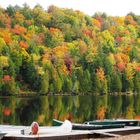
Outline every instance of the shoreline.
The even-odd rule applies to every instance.
[[[117,137],[103,138],[99,138],[89,139],[92,140],[140,140],[140,133],[136,134],[131,134],[123,136]]]
[[[104,94],[102,93],[98,94],[100,93],[56,93],[58,94],[52,93],[44,93],[46,94],[35,92],[22,92],[13,94],[5,95],[0,95],[0,97],[13,97],[11,96],[20,97],[27,97],[42,96],[109,96],[107,95],[112,96],[131,96],[139,94],[140,93],[132,93],[126,92],[116,93],[118,92]]]

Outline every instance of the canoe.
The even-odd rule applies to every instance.
[[[25,136],[30,135],[34,135],[34,134],[32,130],[32,125],[30,126],[23,126],[7,125],[0,125],[0,132],[1,136],[0,134],[1,137],[6,136],[4,135],[11,137],[9,136],[25,135]],[[38,130],[37,134],[41,135],[39,134],[41,134],[45,135],[43,134],[55,134],[66,133],[70,133],[72,130],[72,125],[70,121],[66,120],[65,121],[61,126],[52,127],[48,126],[42,126],[38,128]]]
[[[139,121],[137,120],[133,120],[121,119],[118,119],[114,120],[96,120],[84,122],[84,124],[97,125],[106,125],[119,124],[125,124],[125,126],[139,126]]]
[[[104,125],[98,125],[84,124],[76,123],[72,123],[72,130],[91,130],[106,129],[121,128],[122,128],[126,125],[122,124],[118,124]],[[55,126],[59,126],[63,124],[63,121],[58,121],[60,120],[53,119],[53,125]]]

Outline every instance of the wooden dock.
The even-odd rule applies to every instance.
[[[31,135],[27,134],[25,135],[21,134],[21,130],[27,128],[26,126],[4,126],[0,125],[0,134],[3,131],[7,133],[2,139],[3,140],[68,140],[85,139],[96,138],[113,137],[119,137],[123,135],[133,134],[140,133],[140,127],[129,127],[113,129],[109,129],[95,130],[86,131],[78,130],[73,130],[70,132],[61,132],[61,133],[56,131],[52,133],[44,133],[43,130],[49,130],[53,128],[54,127],[42,127],[38,128],[40,129],[37,135]],[[5,131],[8,130],[7,132]]]
[[[89,133],[87,132],[74,131],[70,133],[63,133],[62,135],[62,133],[46,134],[30,135],[15,135],[17,136],[11,135],[7,135],[1,140],[14,140],[12,139],[17,140],[47,140],[45,139],[50,140],[72,140],[88,138]]]

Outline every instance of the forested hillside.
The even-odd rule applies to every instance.
[[[15,6],[16,7],[10,6],[6,9],[0,8],[0,95],[24,93],[32,91],[36,91],[38,93],[72,93],[85,94],[90,93],[94,94],[99,93],[126,92],[140,92],[140,16],[130,13],[124,17],[114,17],[108,16],[104,13],[96,13],[91,17],[79,11],[74,11],[71,9],[61,9],[52,5],[45,11],[39,4],[32,9],[25,4],[23,7]]]

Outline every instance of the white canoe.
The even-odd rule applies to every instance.
[[[31,127],[29,126],[22,126],[6,125],[0,125],[0,131],[1,133],[6,135],[7,136],[12,136],[24,134],[25,135],[30,135],[31,133]],[[60,133],[68,133],[72,131],[72,125],[70,121],[66,120],[65,121],[61,126],[45,127],[41,126],[43,127],[39,127],[38,135],[39,134],[45,134]]]

